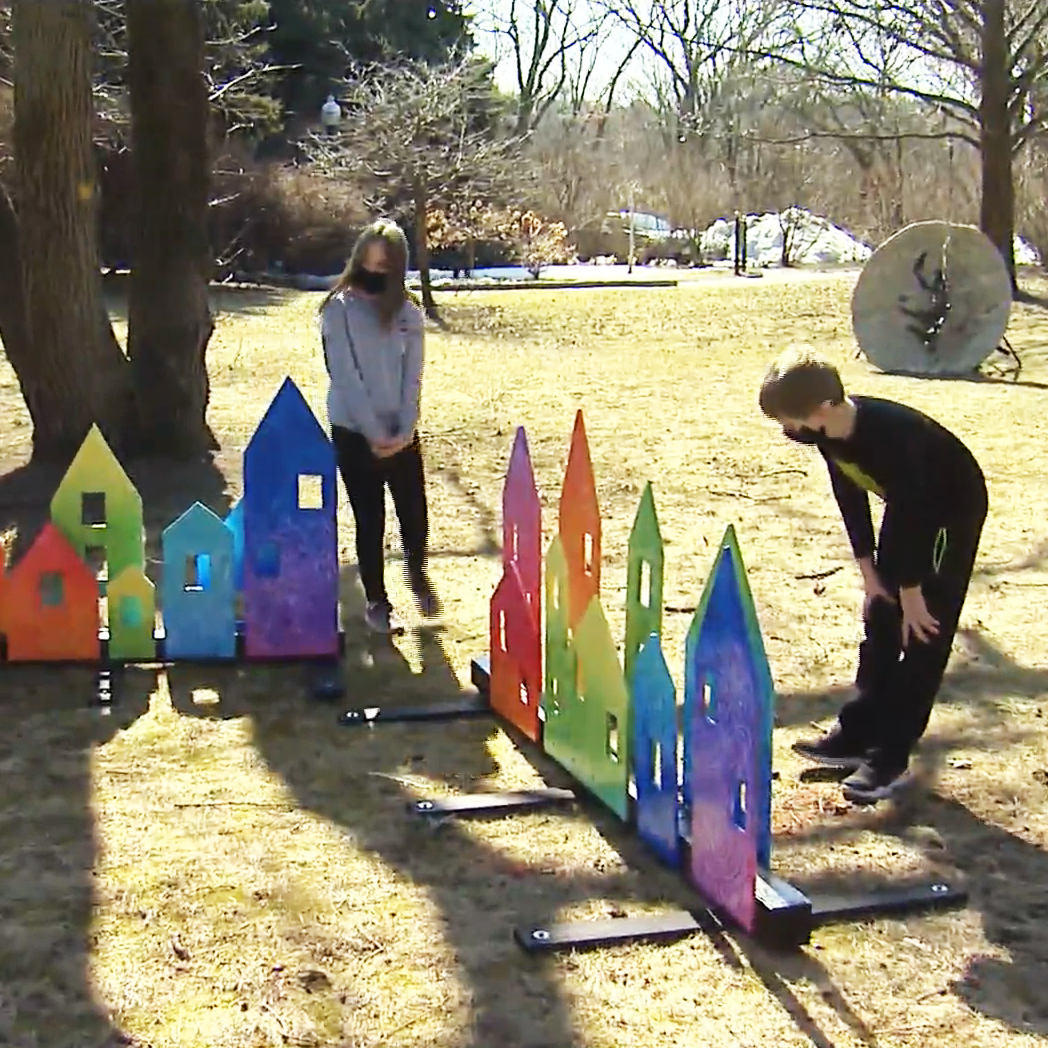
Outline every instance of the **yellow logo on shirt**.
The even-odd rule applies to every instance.
[[[877,482],[855,464],[835,457],[834,461],[843,474],[861,488],[876,495],[881,499],[885,498],[884,492]]]

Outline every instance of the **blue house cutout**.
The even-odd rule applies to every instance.
[[[338,580],[336,458],[331,442],[296,385],[288,377],[275,396],[244,453],[242,507],[244,543],[244,577],[243,604],[245,655],[250,658],[303,658],[332,656],[338,653]]]
[[[193,659],[234,658],[236,653],[235,591],[233,577],[233,535],[220,518],[197,501],[164,531],[161,538],[163,567],[161,583],[161,605],[165,635],[164,647],[165,657],[172,661]]]
[[[225,519],[225,525],[231,532],[233,536],[233,575],[234,587],[237,598],[237,617],[238,629],[242,628],[241,608],[244,584],[244,548],[243,505],[242,500],[238,499],[231,508]]]
[[[680,771],[678,759],[678,740],[676,692],[657,634],[651,633],[634,661],[631,685],[633,740],[632,749],[636,794],[636,824],[638,834],[665,863],[678,867],[682,856],[679,828],[679,811]]]

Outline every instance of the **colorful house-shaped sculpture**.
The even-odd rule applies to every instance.
[[[538,741],[541,733],[540,711],[543,685],[540,636],[533,612],[527,601],[516,564],[511,562],[504,567],[502,578],[495,590],[490,601],[490,702],[493,709],[533,741]]]
[[[99,622],[99,594],[95,575],[56,527],[48,523],[22,558],[8,574],[5,584],[6,610],[4,616],[8,659],[13,662],[40,661],[98,661],[100,657]]]
[[[148,661],[156,658],[155,628],[156,614],[156,599],[154,586],[140,567],[132,566],[126,568],[109,583],[107,592],[109,633],[108,658],[118,661]]]
[[[170,660],[235,658],[236,652],[236,628],[234,570],[235,532],[208,508],[197,502],[164,530],[161,538],[163,566],[161,585],[161,602],[165,635],[165,657]]]
[[[600,594],[601,526],[595,481],[581,409],[576,415],[559,504],[559,533],[568,570],[569,625],[573,630],[587,610],[592,599]]]
[[[79,555],[92,565],[104,557],[108,569],[106,577],[113,580],[129,567],[145,569],[143,515],[141,498],[109,447],[97,426],[92,426],[54,495],[51,504],[51,520]]]
[[[492,707],[533,741],[538,741],[541,733],[540,709],[543,677],[540,598],[542,581],[541,546],[541,505],[536,488],[524,428],[518,428],[503,489],[503,575],[490,601],[490,699]]]
[[[238,633],[242,631],[243,625],[244,552],[243,507],[242,500],[238,499],[231,508],[225,519],[225,525],[231,532],[233,536],[233,583],[235,595],[235,615]]]
[[[338,653],[338,567],[336,517],[336,473],[334,448],[294,382],[286,379],[259,425],[244,454],[243,526],[244,530],[244,614],[245,654],[250,658],[325,657]]]
[[[6,572],[7,566],[7,551],[4,544],[0,541],[0,635],[5,634],[5,611],[7,604],[6,590],[7,578]]]
[[[770,673],[733,527],[728,528],[688,633],[685,660],[685,723],[688,736],[685,759],[691,826],[691,880],[697,889],[750,931],[756,914],[755,887],[757,869],[767,866],[770,858],[771,748],[773,698]]]

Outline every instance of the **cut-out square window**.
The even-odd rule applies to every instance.
[[[104,528],[107,522],[106,513],[106,497],[104,492],[83,492],[81,498],[81,523],[92,528]]]
[[[60,607],[64,600],[64,579],[61,573],[49,572],[41,575],[39,583],[39,589],[41,604],[45,607]]]
[[[298,488],[297,493],[298,508],[304,510],[318,510],[323,509],[323,479],[321,475],[300,474],[297,479]]]
[[[186,556],[183,590],[187,592],[203,592],[210,588],[210,554],[196,554]]]
[[[733,821],[736,827],[742,830],[746,830],[748,814],[747,807],[747,793],[746,784],[743,780],[737,783],[735,794],[733,800]]]
[[[142,604],[139,598],[131,595],[123,595],[120,600],[118,614],[121,625],[129,629],[135,629],[141,627],[144,620]]]
[[[279,547],[273,542],[261,544],[256,555],[256,573],[259,578],[277,578],[280,572],[280,554]]]
[[[103,583],[108,581],[108,569],[106,549],[101,546],[90,546],[85,549],[84,559],[96,580]]]
[[[713,688],[711,683],[708,679],[703,682],[702,693],[702,708],[703,714],[710,723],[716,723],[716,712]]]
[[[619,759],[619,744],[618,723],[617,718],[611,713],[607,714],[606,745],[607,754],[612,761],[617,762]]]

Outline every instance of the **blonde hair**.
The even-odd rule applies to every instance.
[[[404,232],[396,222],[388,219],[379,219],[369,224],[358,236],[344,270],[321,302],[319,309],[323,310],[333,298],[351,286],[355,277],[363,267],[363,262],[369,248],[376,243],[383,245],[387,261],[387,285],[378,302],[378,312],[383,323],[389,327],[408,300],[416,301],[406,287],[406,273],[408,261],[408,244]]]
[[[806,419],[823,403],[839,404],[845,400],[845,390],[837,368],[808,345],[795,345],[784,350],[767,371],[760,388],[759,401],[762,412],[772,419]]]

